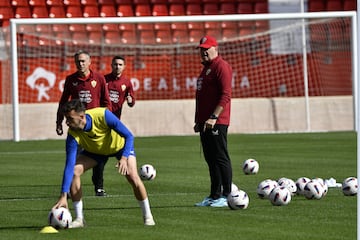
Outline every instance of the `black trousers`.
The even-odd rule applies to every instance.
[[[103,173],[104,171],[105,165],[107,161],[103,161],[105,162],[98,163],[93,169],[92,181],[94,185],[95,191],[97,191],[97,189],[104,189],[103,183],[104,183],[103,177]]]
[[[204,156],[208,166],[209,170],[211,184],[210,195],[211,198],[216,199],[221,196],[225,196],[229,195],[231,191],[232,177],[232,169],[231,162],[228,151],[227,146],[227,139],[228,125],[220,125],[216,124],[213,129],[208,129],[204,132],[200,131],[200,137]],[[200,126],[201,131],[204,126]]]

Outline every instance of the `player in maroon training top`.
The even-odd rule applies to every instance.
[[[227,148],[227,133],[230,120],[231,95],[232,87],[232,68],[218,53],[218,43],[212,36],[206,36],[201,39],[198,47],[203,66],[204,66],[197,81],[196,100],[195,123],[194,128],[195,132],[200,132],[200,138],[205,159],[208,165],[210,176],[211,186],[210,191],[210,195],[201,202],[197,203],[196,206],[202,206],[223,207],[227,206],[227,196],[231,193],[232,177],[232,169],[231,162]]]
[[[122,106],[125,101],[126,101],[129,107],[133,107],[135,103],[135,99],[134,94],[133,87],[129,79],[122,74],[125,69],[126,65],[125,58],[120,56],[113,57],[111,66],[113,71],[105,76],[109,92],[110,98],[112,105],[112,111],[119,119],[121,118]]]
[[[62,111],[62,106],[71,99],[80,99],[87,109],[98,107],[105,107],[112,111],[109,95],[104,76],[101,74],[90,70],[91,58],[89,53],[81,50],[74,54],[74,59],[77,70],[76,72],[66,77],[63,93],[60,99],[57,114],[56,129],[57,135],[62,135],[63,133],[62,123],[64,118]],[[95,186],[95,194],[98,196],[104,196],[105,192],[103,188],[103,174],[104,166],[97,165],[93,170],[93,182]]]

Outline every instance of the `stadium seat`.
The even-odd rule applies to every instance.
[[[185,8],[183,4],[171,4],[169,7],[169,15],[172,16],[181,16],[185,15]]]
[[[222,34],[222,39],[225,40],[236,37],[238,36],[238,32],[237,29],[233,29],[229,28],[227,29],[223,29]]]
[[[105,43],[108,44],[117,44],[121,43],[121,37],[119,33],[120,32],[111,31],[113,32],[106,32],[105,35]]]
[[[132,5],[119,5],[117,9],[117,16],[121,17],[134,16],[134,13]]]
[[[150,0],[133,0],[133,4],[137,5],[140,4],[150,5]]]
[[[57,45],[56,42],[57,41],[53,38],[49,38],[41,37],[42,36],[38,37],[38,42],[39,46],[44,46],[49,47]]]
[[[357,9],[357,4],[356,0],[344,0],[343,5],[343,10],[348,11],[356,11]]]
[[[205,22],[204,24],[204,28],[206,29],[210,29],[208,30],[213,29],[220,29],[221,27],[221,22],[216,21],[213,21],[209,22]]]
[[[91,5],[86,5],[85,7],[84,5],[83,12],[83,16],[86,17],[98,17],[100,16],[99,11],[97,6]]]
[[[63,0],[63,4],[67,6],[79,6],[80,8],[81,4],[81,0]]]
[[[46,0],[46,5],[49,6],[64,6],[63,0]]]
[[[106,32],[111,32],[116,31],[117,33],[120,29],[118,24],[112,23],[105,23],[107,24],[103,24],[102,29]]]
[[[72,32],[86,32],[86,25],[84,24],[70,24],[69,26],[69,30]]]
[[[118,6],[123,5],[132,5],[133,4],[133,0],[114,0],[116,5]]]
[[[103,17],[116,17],[117,15],[116,10],[114,6],[115,5],[103,5],[101,6],[100,7],[100,16]]]
[[[171,26],[171,24],[167,23],[156,23],[155,22],[154,27],[155,30],[166,31],[170,32]]]
[[[203,11],[202,10],[201,5],[197,4],[188,4],[186,7],[186,15],[202,15]]]
[[[139,4],[135,6],[135,16],[151,16],[152,14],[150,7],[150,5],[144,4]]]
[[[199,42],[199,41],[204,35],[204,31],[202,30],[198,30],[199,29],[195,30],[190,30],[189,33],[189,42]]]
[[[222,14],[236,14],[237,12],[235,3],[231,2],[225,2],[220,4],[220,9],[219,13]]]
[[[0,1],[0,8],[2,11],[4,7],[6,7],[11,8],[12,6],[10,1]]]
[[[48,18],[49,16],[49,14],[47,8],[43,6],[37,6],[32,8],[32,17],[35,18]]]
[[[253,4],[250,2],[239,2],[237,6],[237,13],[240,14],[250,14],[254,13]]]
[[[188,43],[189,41],[189,36],[188,31],[178,30],[174,30],[172,35],[172,39],[173,43]]]
[[[203,14],[206,15],[218,15],[220,11],[219,10],[218,5],[215,3],[205,3],[203,6]]]
[[[308,11],[310,12],[314,12],[325,11],[325,4],[323,0],[309,0],[308,5]]]
[[[13,8],[4,7],[0,7],[0,19],[3,21],[9,21],[9,19],[14,17],[14,13],[12,9]]]
[[[239,31],[239,36],[241,36],[241,37],[253,34],[254,32],[253,28],[241,28]]]
[[[98,4],[98,0],[81,0],[80,3],[85,6],[97,6]]]
[[[168,0],[168,3],[171,4],[185,4],[186,1],[184,0]]]
[[[12,0],[11,3],[12,6],[17,7],[27,7],[29,6],[28,1],[29,0]]]
[[[21,34],[19,40],[20,38],[21,43],[21,47],[38,47],[39,45],[39,41],[38,37],[33,35]]]
[[[108,5],[113,6],[117,3],[116,2],[115,0],[98,0],[98,3],[100,6],[104,5]]]
[[[101,44],[105,43],[103,41],[104,35],[100,32],[89,32],[89,43],[92,44]]]
[[[123,31],[131,31],[135,32],[135,25],[131,23],[129,24],[119,24],[119,29]]]
[[[86,24],[85,29],[86,27],[86,31],[91,32],[102,32],[102,28],[103,29],[101,24]]]
[[[46,5],[46,1],[44,0],[29,0],[29,5],[32,6],[41,6],[45,7]]]
[[[35,28],[36,29],[36,33],[37,32],[43,33],[49,35],[47,34],[52,34],[53,30],[52,31],[52,26],[48,24],[37,24]]]
[[[150,0],[151,4],[167,4],[168,2],[168,0]]]
[[[49,17],[54,18],[65,18],[66,16],[65,10],[63,6],[50,6],[49,11]]]
[[[31,18],[32,16],[31,17],[31,12],[29,7],[17,7],[15,10],[15,18]]]
[[[166,4],[155,4],[154,6],[153,4],[152,12],[152,16],[167,16],[169,15],[168,8]]]
[[[172,42],[172,37],[170,31],[157,31],[156,34],[156,43],[167,44],[173,43]]]
[[[76,45],[85,44],[89,42],[89,37],[87,33],[85,32],[74,32],[72,35],[72,44]]]
[[[64,24],[53,24],[52,27],[52,31],[57,33],[58,32],[65,32],[69,31],[69,26]]]
[[[70,6],[66,8],[66,17],[69,18],[83,17],[83,14],[81,8],[78,6]]]
[[[24,33],[35,33],[36,31],[35,25],[18,25],[20,26],[18,28],[19,32]]]
[[[267,13],[269,12],[269,8],[268,3],[267,1],[264,1],[260,2],[255,2],[254,11],[254,13],[258,13],[256,14],[263,13]]]
[[[71,35],[70,33],[65,31],[66,32],[59,32],[55,34],[56,38],[56,45],[63,45],[70,40],[71,40]]]
[[[121,37],[121,42],[125,44],[136,44],[137,42],[136,32],[134,31],[123,31]]]
[[[222,36],[221,29],[205,29],[205,34],[203,35],[208,35],[214,37],[216,39],[220,40]]]
[[[155,38],[155,34],[154,31],[141,31],[140,34],[140,43],[145,44],[155,44],[156,42]]]
[[[340,0],[327,0],[326,3],[326,10],[329,11],[342,11],[343,9],[342,5],[342,1]]]

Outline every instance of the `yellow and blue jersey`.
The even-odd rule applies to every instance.
[[[86,111],[86,124],[83,130],[73,130],[69,128],[66,143],[66,161],[63,178],[62,187],[62,192],[69,192],[74,172],[74,168],[76,161],[78,145],[88,152],[99,155],[108,156],[113,156],[121,151],[122,156],[128,157],[132,153],[134,142],[134,138],[132,133],[127,128],[115,115],[105,108],[94,108]]]

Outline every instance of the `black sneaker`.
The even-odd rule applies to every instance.
[[[95,196],[99,196],[102,197],[106,196],[106,193],[104,189],[97,189],[95,192]]]

